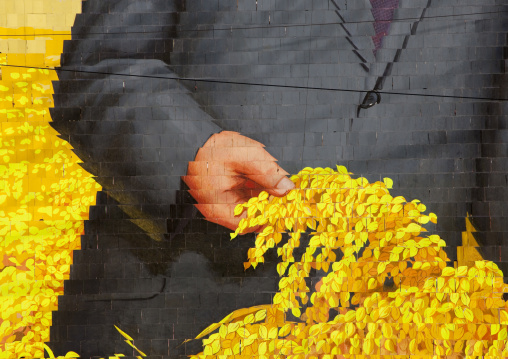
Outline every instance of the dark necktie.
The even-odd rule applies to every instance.
[[[393,18],[394,10],[399,6],[399,0],[370,0],[372,6],[371,10],[375,21],[373,25],[375,30],[375,36],[373,36],[373,42],[375,46],[374,53],[382,46],[382,41],[384,37],[388,34],[389,28]]]

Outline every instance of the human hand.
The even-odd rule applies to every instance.
[[[295,187],[294,183],[287,177],[288,173],[278,166],[275,159],[264,149],[261,143],[231,131],[224,131],[212,136],[199,150],[194,161],[189,163],[187,175],[182,178],[190,189],[190,193],[199,204],[195,205],[208,221],[214,222],[233,230],[237,228],[239,221],[246,216],[246,212],[241,216],[234,217],[234,209],[237,204],[241,204],[258,195],[262,191],[267,191],[270,195],[281,197]],[[249,232],[257,231],[260,227],[248,229]]]

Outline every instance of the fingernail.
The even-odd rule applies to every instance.
[[[275,189],[282,195],[286,194],[289,191],[295,188],[295,184],[289,179],[287,177],[283,177],[277,184]]]

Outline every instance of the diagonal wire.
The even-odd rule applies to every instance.
[[[249,82],[220,80],[200,78],[192,78],[172,77],[148,75],[140,75],[117,73],[97,71],[92,71],[76,70],[65,68],[44,67],[13,65],[0,65],[0,67],[8,67],[29,69],[52,70],[59,72],[69,72],[89,74],[95,74],[116,76],[123,77],[143,78],[160,79],[182,81],[211,83],[266,87],[296,89],[305,89],[321,91],[343,92],[360,93],[364,93],[364,90],[347,89],[323,87],[271,84]],[[468,96],[446,95],[415,93],[388,91],[377,91],[381,94],[420,97],[443,98],[457,99],[476,100],[495,102],[508,101],[508,98],[498,98],[486,97]]]

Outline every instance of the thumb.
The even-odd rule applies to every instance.
[[[275,187],[271,189],[267,189],[267,192],[272,195],[279,197],[281,197],[285,195],[291,190],[295,188],[295,184],[288,178],[284,175],[278,182],[275,186]]]
[[[287,176],[288,173],[279,166],[278,166],[276,162],[272,160],[268,160],[266,161],[249,161],[249,167],[248,171],[244,172],[245,176],[271,195],[279,197],[283,196],[296,187],[295,185]]]

